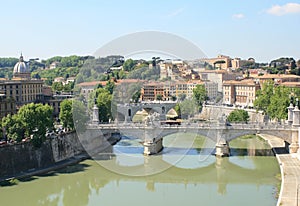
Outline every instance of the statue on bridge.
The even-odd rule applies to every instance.
[[[151,114],[149,114],[147,115],[144,120],[145,126],[157,126],[155,127],[159,126],[160,118],[160,114],[156,112],[155,112]]]

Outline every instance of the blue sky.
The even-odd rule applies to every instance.
[[[26,58],[38,57],[45,58],[57,55],[70,55],[74,54],[81,55],[92,54],[103,45],[121,36],[140,31],[161,31],[171,33],[192,41],[209,57],[213,57],[221,53],[233,57],[248,58],[252,57],[263,63],[282,56],[293,57],[300,60],[300,0],[289,1],[281,0],[211,0],[207,1],[195,0],[176,1],[172,0],[151,0],[146,1],[140,0],[123,1],[109,0],[47,0],[43,1],[33,0],[12,0],[10,1],[1,1],[0,23],[1,27],[0,36],[0,56],[13,56],[18,57],[21,50]]]

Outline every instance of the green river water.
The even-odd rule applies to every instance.
[[[132,206],[157,206],[164,205],[181,206],[202,205],[215,206],[219,205],[226,206],[275,206],[277,201],[276,197],[278,181],[275,176],[280,173],[279,166],[268,145],[258,138],[239,138],[230,142],[231,157],[217,158],[210,154],[214,143],[198,136],[192,144],[188,141],[189,137],[182,138],[174,142],[171,135],[164,139],[165,148],[161,154],[148,157],[142,155],[143,149],[138,139],[125,137],[111,149],[114,153],[100,156],[96,160],[86,160],[78,164],[70,166],[60,170],[21,180],[15,185],[11,186],[0,187],[0,205],[26,205],[30,206],[41,205],[75,205]],[[185,147],[191,147],[187,151]]]

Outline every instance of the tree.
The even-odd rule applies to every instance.
[[[113,93],[115,87],[115,83],[111,81],[107,81],[106,86],[105,84],[105,88],[108,92],[109,91],[110,94],[114,94]]]
[[[274,91],[273,92],[274,86],[274,82],[272,81],[268,81],[264,83],[263,84],[262,89],[257,91],[256,97],[257,96],[256,100],[254,102],[254,107],[258,110],[260,110],[264,112],[265,113],[267,113],[268,106],[270,105],[271,97],[273,95]]]
[[[171,100],[174,101],[178,100],[177,99],[177,97],[175,96],[171,96]]]
[[[60,109],[59,118],[62,123],[63,127],[66,128],[74,129],[73,112],[72,104],[72,100],[66,99],[60,103]]]
[[[54,82],[52,85],[52,90],[55,91],[62,91],[64,87],[63,86],[62,82]]]
[[[199,112],[202,108],[202,104],[207,100],[207,93],[204,85],[197,85],[193,90],[193,100],[194,98],[198,106],[199,110]]]
[[[17,117],[24,125],[25,130],[25,134],[28,138],[28,136],[33,135],[33,140],[32,138],[33,143],[35,146],[39,146],[45,139],[45,137],[47,129],[53,129],[53,118],[52,120],[53,109],[51,106],[47,105],[37,104],[32,103],[22,106],[17,113]]]
[[[157,94],[156,96],[156,100],[160,101],[163,100],[163,96],[161,94]]]
[[[247,111],[239,109],[235,109],[235,110],[231,112],[227,118],[228,121],[231,122],[236,122],[234,123],[240,122],[247,123],[249,119],[249,115]]]
[[[274,93],[270,98],[270,103],[267,109],[267,113],[271,119],[277,119],[279,120],[288,118],[287,117],[287,108],[289,105],[290,100],[289,99],[290,90],[288,88],[281,86],[275,87],[274,92]]]
[[[123,67],[124,71],[129,71],[133,70],[133,69],[135,65],[135,61],[131,59],[128,59],[124,62]]]
[[[132,97],[132,101],[135,103],[138,103],[141,95],[141,91],[139,90],[135,92]]]
[[[33,136],[32,142],[35,146],[39,146],[45,139],[46,131],[53,128],[53,121],[52,116],[53,112],[53,108],[48,105],[36,104],[33,103],[22,106],[19,110],[18,113],[14,115],[9,115],[3,118],[3,122],[2,124],[6,131],[7,137],[13,139],[19,142],[25,137]]]
[[[75,127],[77,132],[80,132],[85,130],[85,126],[87,122],[89,119],[87,115],[86,107],[85,106],[82,101],[77,100],[73,100],[73,118]]]
[[[188,117],[192,116],[197,113],[198,109],[198,107],[197,102],[196,102],[193,100],[185,100],[175,106],[175,110],[179,116],[180,113],[181,118],[190,118]]]
[[[110,118],[112,118],[111,106],[112,100],[112,96],[106,89],[100,88],[96,90],[96,99],[97,97],[96,103],[99,109],[99,120],[103,122],[108,122]]]
[[[186,98],[186,94],[184,93],[180,93],[178,96],[179,101],[184,101]]]
[[[3,128],[5,128],[5,133],[6,131],[7,138],[11,139],[17,142],[21,142],[24,137],[25,130],[25,126],[24,125],[15,113],[15,115],[12,115],[8,114],[7,116],[3,118],[2,123]]]

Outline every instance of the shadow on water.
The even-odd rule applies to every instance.
[[[270,149],[257,149],[241,148],[232,148],[231,146],[230,151],[230,156],[274,156],[274,154],[272,150]]]
[[[69,165],[59,169],[55,169],[48,172],[34,175],[25,177],[9,179],[7,180],[0,181],[0,187],[12,186],[16,185],[20,182],[30,182],[38,179],[41,177],[52,177],[57,176],[60,174],[69,174],[81,172],[84,172],[90,165],[83,163],[79,163],[75,164]]]
[[[31,177],[26,177],[18,179],[18,181],[23,182],[28,182],[38,179],[38,177],[36,176],[29,176]]]
[[[18,184],[19,180],[17,179],[11,179],[9,180],[5,180],[0,182],[0,187],[8,187],[13,186]]]
[[[85,171],[89,166],[90,168],[90,165],[83,163],[77,163],[79,164],[70,165],[61,169],[55,171],[55,173],[60,174],[68,174],[81,172]]]

